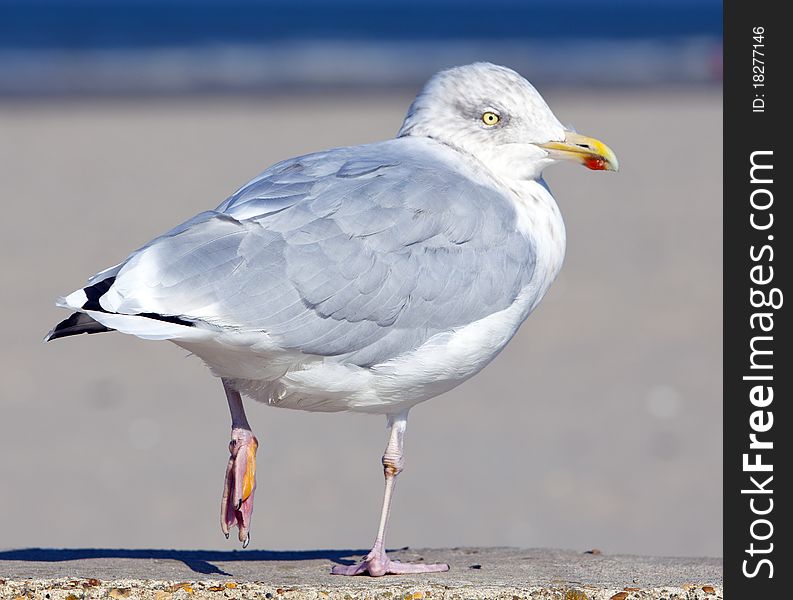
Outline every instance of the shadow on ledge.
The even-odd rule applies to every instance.
[[[117,549],[95,548],[73,549],[28,548],[22,549],[0,551],[0,564],[5,561],[56,562],[89,559],[113,558],[122,559],[151,559],[180,561],[194,572],[210,575],[231,575],[212,563],[217,562],[250,561],[292,561],[325,559],[338,564],[348,565],[355,563],[346,557],[368,554],[368,550],[320,550],[298,551],[277,551],[255,550],[237,551],[141,549]]]

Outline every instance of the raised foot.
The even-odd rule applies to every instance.
[[[405,563],[390,560],[384,552],[377,552],[373,550],[362,562],[356,565],[340,565],[333,567],[331,574],[353,576],[367,573],[371,576],[377,577],[389,574],[397,575],[442,572],[449,571],[449,565],[441,563],[432,564],[414,563]]]
[[[232,438],[229,445],[230,457],[226,471],[221,510],[221,528],[226,537],[229,538],[229,529],[236,525],[239,531],[239,540],[243,543],[243,547],[247,547],[250,539],[249,531],[252,513],[255,487],[256,453],[259,444],[252,432],[245,429],[232,429]]]

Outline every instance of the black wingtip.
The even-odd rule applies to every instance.
[[[82,312],[76,312],[54,327],[44,339],[45,342],[60,338],[85,333],[90,334],[114,331],[98,322],[89,315]],[[100,300],[113,284],[116,278],[112,276],[82,289],[86,296],[86,300],[80,308],[87,311],[93,311],[105,313],[109,312],[101,305]],[[195,326],[195,323],[178,316],[146,312],[127,316],[148,318],[190,327]]]
[[[92,310],[105,312],[105,310],[100,303],[100,299],[112,286],[115,281],[116,277],[112,276],[105,279],[97,283],[84,288],[83,289],[87,299],[82,308],[86,310]]]
[[[57,324],[47,335],[44,340],[45,342],[65,337],[84,333],[91,334],[111,331],[113,330],[103,325],[84,313],[75,312],[66,319]]]

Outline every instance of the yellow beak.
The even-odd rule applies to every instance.
[[[564,142],[550,142],[537,145],[546,150],[551,158],[562,160],[574,160],[593,170],[600,170],[617,171],[619,167],[617,157],[609,147],[599,140],[581,135],[570,131],[566,131]]]

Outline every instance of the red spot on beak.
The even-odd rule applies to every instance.
[[[584,165],[588,168],[592,170],[606,170],[606,162],[603,158],[599,157],[587,157],[584,161]]]

